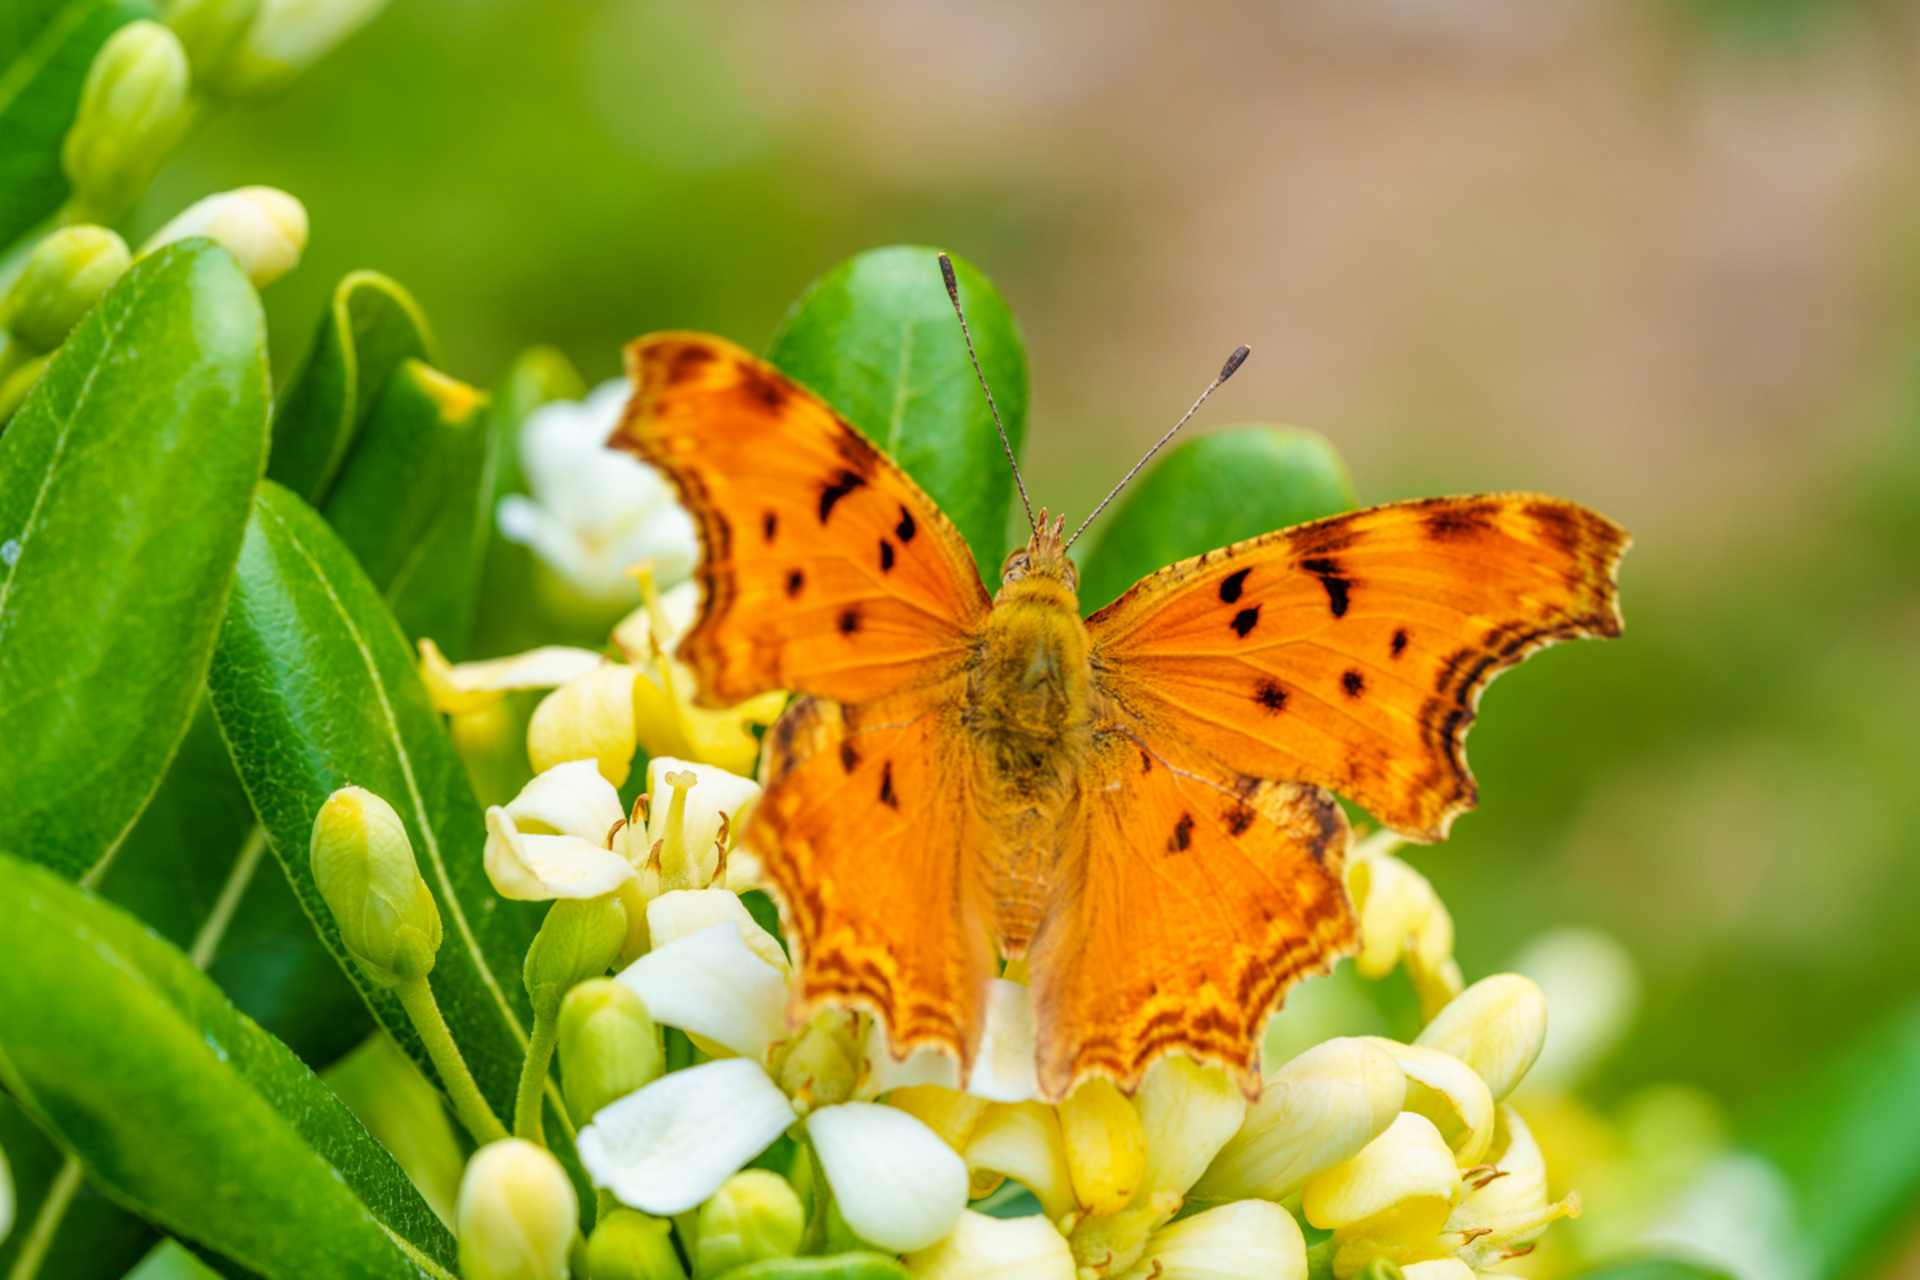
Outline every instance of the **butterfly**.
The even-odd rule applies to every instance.
[[[626,348],[633,398],[609,441],[661,469],[695,519],[702,545],[699,618],[679,645],[706,705],[724,706],[773,689],[798,694],[763,743],[763,797],[744,836],[772,883],[796,964],[789,1014],[796,1027],[823,1006],[864,1009],[882,1020],[894,1055],[935,1047],[972,1066],[998,961],[1028,960],[1040,1096],[1059,1102],[1086,1078],[1103,1075],[1131,1094],[1155,1059],[1175,1053],[1224,1068],[1251,1098],[1260,1092],[1260,1035],[1290,986],[1357,949],[1357,921],[1342,880],[1349,830],[1335,791],[1414,840],[1436,841],[1476,798],[1462,743],[1487,681],[1544,644],[1621,632],[1614,575],[1629,538],[1616,524],[1576,504],[1528,492],[1404,502],[1343,514],[1237,543],[1158,570],[1083,622],[1060,524],[1040,519],[990,595],[959,532],[903,470],[812,393],[726,339],[684,331],[640,337]]]

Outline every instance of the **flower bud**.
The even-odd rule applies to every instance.
[[[797,1194],[786,1181],[768,1170],[749,1169],[733,1175],[699,1210],[694,1273],[696,1280],[708,1280],[734,1268],[766,1259],[792,1256],[800,1246],[806,1218]]]
[[[580,983],[567,992],[559,1010],[558,1047],[565,1101],[575,1125],[586,1125],[603,1106],[634,1092],[660,1077],[664,1067],[661,1035],[638,995],[612,979],[594,978]]]
[[[1403,1106],[1407,1080],[1389,1053],[1358,1038],[1338,1038],[1323,1043],[1295,1057],[1266,1079],[1260,1099],[1250,1106],[1241,1129],[1226,1144],[1191,1190],[1194,1198],[1217,1201],[1257,1198],[1277,1201],[1286,1198],[1308,1180],[1352,1157],[1387,1129]]]
[[[0,378],[0,427],[4,425],[18,408],[35,385],[51,359],[49,354],[29,358]],[[0,348],[0,359],[4,358],[6,352]]]
[[[315,818],[311,848],[312,869],[319,892],[332,913],[343,944],[372,983],[388,989],[430,973],[443,936],[440,917],[434,900],[419,872],[406,830],[398,814],[379,796],[356,786],[334,791]]]
[[[563,763],[585,759],[595,760],[602,776],[617,789],[627,780],[636,746],[633,705],[634,669],[622,664],[606,663],[556,689],[539,703],[528,725],[528,755],[537,774]]]
[[[1277,1205],[1255,1199],[1222,1205],[1155,1230],[1129,1276],[1151,1276],[1163,1280],[1212,1280],[1216,1277],[1232,1277],[1236,1280],[1307,1280],[1308,1264],[1303,1234],[1291,1214]]]
[[[626,910],[617,898],[611,896],[589,899],[556,899],[527,953],[522,975],[536,1017],[556,1017],[564,995],[578,983],[604,976],[616,960],[627,936]]]
[[[74,203],[86,215],[100,221],[112,221],[138,197],[170,155],[181,133],[189,84],[188,58],[177,36],[165,26],[152,20],[136,20],[121,27],[99,48],[85,80],[76,117],[65,138],[62,153],[63,168],[74,189]]]
[[[1166,1057],[1148,1070],[1133,1103],[1141,1118],[1148,1156],[1134,1203],[1168,1215],[1177,1210],[1187,1192],[1223,1146],[1238,1132],[1249,1107],[1242,1092],[1219,1068],[1204,1066],[1183,1057]]]
[[[603,1216],[587,1243],[587,1274],[594,1280],[688,1280],[670,1237],[672,1223],[622,1206]]]
[[[0,304],[0,324],[27,350],[43,354],[58,348],[78,321],[131,262],[130,251],[118,235],[103,227],[77,224],[52,232],[36,246],[24,269]]]
[[[1357,971],[1367,978],[1382,978],[1401,962],[1421,999],[1423,1016],[1430,1017],[1461,988],[1459,969],[1453,957],[1454,925],[1445,906],[1424,876],[1389,851],[1403,842],[1391,832],[1382,832],[1355,846],[1349,856],[1346,883],[1361,922],[1362,950],[1355,960]]]
[[[569,1273],[567,1254],[577,1229],[578,1203],[573,1187],[560,1163],[546,1150],[524,1140],[508,1138],[481,1148],[467,1164],[456,1207],[456,1229],[461,1276],[466,1280],[565,1280]]]
[[[298,75],[376,15],[385,6],[386,0],[260,0],[256,16],[215,72],[213,89],[224,96],[257,98],[277,92],[292,82]]]
[[[1147,1159],[1145,1132],[1138,1112],[1109,1080],[1097,1077],[1084,1081],[1058,1109],[1073,1190],[1080,1204],[1095,1216],[1117,1212],[1129,1202],[1140,1185]]]
[[[309,237],[306,210],[295,197],[269,186],[249,186],[205,197],[174,217],[142,245],[141,254],[149,253],[166,244],[197,236],[211,238],[232,254],[256,289],[268,285],[296,267]]]
[[[1339,1230],[1353,1228],[1352,1234],[1382,1245],[1426,1243],[1444,1227],[1461,1185],[1453,1154],[1430,1120],[1413,1113],[1401,1113],[1390,1127],[1356,1156],[1306,1184],[1301,1209],[1312,1226]]]
[[[229,55],[251,26],[262,0],[174,0],[167,8],[166,22],[179,39],[186,53],[196,85],[215,82]]]
[[[1486,1081],[1495,1102],[1504,1099],[1522,1079],[1539,1054],[1546,1038],[1548,1012],[1545,996],[1532,980],[1516,974],[1499,974],[1476,983],[1449,1002],[1415,1040],[1416,1045],[1433,1048],[1464,1061]]]

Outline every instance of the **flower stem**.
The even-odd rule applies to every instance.
[[[823,1165],[810,1138],[803,1143],[808,1157],[812,1195],[812,1211],[805,1229],[801,1252],[808,1256],[818,1255],[825,1250],[830,1191]]]
[[[532,1024],[529,1043],[517,1094],[514,1129],[515,1136],[542,1146],[546,1146],[542,1121],[542,1104],[549,1067],[557,1042],[557,1017],[552,1013],[536,1011]]]
[[[8,1275],[9,1280],[35,1280],[46,1255],[82,1182],[82,1173],[78,1162],[73,1156],[67,1156],[52,1183]]]
[[[395,991],[420,1037],[447,1091],[456,1115],[477,1143],[483,1145],[509,1137],[508,1133],[485,1101],[450,1034],[425,976],[402,982]]]

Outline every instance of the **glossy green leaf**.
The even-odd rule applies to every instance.
[[[1841,1051],[1796,1090],[1758,1135],[1760,1150],[1784,1171],[1799,1203],[1799,1227],[1816,1247],[1823,1279],[1867,1273],[1904,1239],[1920,1207],[1920,1002],[1897,1012]]]
[[[1244,539],[1347,510],[1355,505],[1353,488],[1342,460],[1328,442],[1312,433],[1272,426],[1250,425],[1212,433],[1182,443],[1129,486],[1081,562],[1081,605],[1090,612],[1112,601],[1143,576],[1176,561]]]
[[[155,1231],[148,1224],[82,1183],[60,1216],[35,1277],[111,1278],[122,1275],[154,1241]],[[10,1233],[0,1240],[0,1276],[12,1277],[22,1251],[33,1232],[48,1193],[63,1167],[65,1155],[46,1137],[13,1099],[0,1091],[0,1148],[11,1168],[17,1199],[17,1216]]]
[[[486,395],[409,358],[389,378],[321,511],[381,590],[409,637],[431,636],[450,657],[461,657],[471,623],[491,504],[493,441]]]
[[[284,1046],[239,1014],[188,958],[118,909],[27,862],[0,856],[0,936],[8,937],[12,962],[0,970],[0,1079],[36,1120],[81,1162],[88,1180],[173,1234],[196,1240],[266,1278],[449,1275],[454,1242],[393,1160]]]
[[[769,347],[769,360],[817,393],[911,474],[967,538],[984,578],[996,583],[1005,551],[1009,504],[1014,501],[1014,482],[998,432],[976,377],[931,247],[895,246],[865,252],[840,264],[809,286],[787,315]],[[982,369],[995,398],[1017,457],[1024,439],[1029,399],[1026,354],[1018,326],[1005,300],[973,265],[956,256],[953,263]]]
[[[116,28],[136,18],[152,16],[152,7],[140,0],[11,0],[0,8],[0,249],[57,211],[70,192],[60,161],[62,141],[76,113],[83,83],[97,49]]]
[[[374,1025],[357,992],[314,931],[276,862],[250,845],[258,824],[210,709],[203,701],[157,793],[122,846],[100,886],[101,895],[127,908],[177,946],[211,956],[209,972],[237,1007],[317,1069],[334,1061],[364,1039]]]
[[[901,1263],[886,1255],[867,1252],[856,1252],[817,1257],[769,1259],[723,1272],[719,1280],[907,1280],[910,1274]]]
[[[400,814],[442,918],[446,935],[430,980],[440,1008],[483,1093],[499,1115],[510,1117],[531,1016],[519,972],[542,915],[537,906],[498,898],[482,871],[485,826],[465,774],[418,678],[411,649],[364,571],[332,529],[298,497],[268,482],[256,501],[210,680],[214,709],[271,848],[320,933],[380,1022],[433,1079],[431,1064],[396,997],[371,986],[341,947],[338,930],[313,881],[309,853],[312,823],[328,794],[352,783],[384,797]]]
[[[156,788],[186,727],[205,673],[265,449],[268,388],[263,321],[257,297],[232,258],[206,240],[167,248],[135,264],[79,324],[0,439],[0,717],[0,846],[76,877],[97,865],[127,831]]]
[[[335,289],[325,316],[302,362],[282,390],[275,409],[272,450],[267,475],[315,504],[324,500],[349,455],[366,418],[395,370],[408,358],[433,362],[433,342],[427,323],[410,295],[393,280],[373,271],[356,271],[343,278]]]
[[[126,1275],[125,1280],[216,1280],[219,1274],[197,1258],[192,1252],[175,1241],[165,1240],[145,1256],[137,1267]]]

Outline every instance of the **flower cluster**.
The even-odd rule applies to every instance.
[[[1430,885],[1378,835],[1350,850],[1348,883],[1366,942],[1355,968],[1369,978],[1403,968],[1422,1005],[1424,1028],[1407,1043],[1369,1035],[1327,1038],[1277,1067],[1251,1105],[1221,1070],[1176,1057],[1158,1062],[1132,1098],[1096,1077],[1055,1106],[1039,1100],[1034,1071],[1034,1014],[1020,963],[994,981],[978,1064],[963,1083],[949,1058],[927,1050],[897,1061],[872,1016],[830,1009],[797,1029],[787,1023],[790,964],[769,912],[749,905],[759,870],[739,841],[758,802],[752,731],[780,713],[779,696],[718,712],[691,705],[692,678],[674,652],[694,610],[690,584],[660,594],[640,571],[642,604],[614,629],[608,653],[552,647],[493,661],[453,665],[423,641],[422,671],[433,698],[471,753],[514,689],[547,689],[523,729],[531,780],[487,811],[486,873],[504,898],[554,902],[525,966],[536,1021],[512,1137],[484,1127],[458,1197],[457,1223],[468,1280],[507,1276],[707,1276],[768,1258],[866,1251],[927,1280],[1051,1280],[1350,1277],[1382,1264],[1417,1280],[1469,1280],[1529,1251],[1554,1219],[1580,1214],[1578,1195],[1552,1199],[1540,1146],[1509,1098],[1542,1050],[1546,999],[1529,979],[1505,973],[1462,988],[1450,919]],[[541,1096],[555,1057],[579,1158],[600,1195],[591,1235],[575,1240],[573,1193],[542,1132]],[[335,910],[342,922],[408,918],[407,874],[347,877],[358,896]],[[373,972],[426,981],[414,948],[352,937]],[[645,792],[630,806],[620,799],[638,753],[646,756]],[[424,918],[407,938],[438,930]]]

